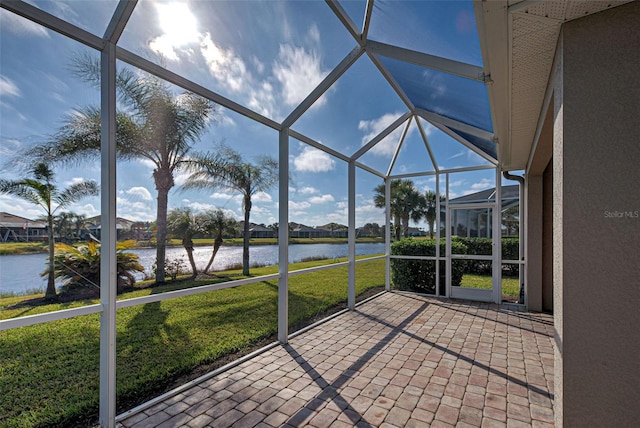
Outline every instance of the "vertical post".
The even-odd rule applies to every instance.
[[[492,226],[493,242],[492,272],[493,282],[493,295],[495,303],[500,303],[502,298],[501,293],[502,271],[501,233],[501,209],[502,205],[501,188],[501,176],[500,169],[498,166],[495,171],[496,173],[495,204],[493,210]]]
[[[387,178],[385,178],[385,220],[386,224],[385,231],[385,244],[386,266],[386,272],[385,287],[386,291],[390,291],[390,251],[391,229],[390,197],[390,180]]]
[[[348,257],[349,261],[348,268],[348,308],[352,310],[355,308],[355,297],[356,292],[355,287],[355,277],[356,257],[355,240],[356,236],[355,229],[355,220],[356,178],[355,161],[351,160],[348,165]]]
[[[449,204],[449,196],[450,178],[449,173],[446,173],[446,218],[445,222],[446,238],[446,263],[445,261],[446,269],[446,296],[449,297],[451,296],[451,276],[452,272],[451,247],[451,217],[452,211]]]
[[[439,181],[440,174],[436,172],[436,218],[434,227],[436,228],[436,245],[435,250],[436,260],[435,271],[436,275],[435,280],[435,293],[436,297],[440,297],[440,240],[441,236],[440,229],[440,179]]]
[[[283,128],[279,133],[279,212],[278,245],[279,249],[278,266],[279,275],[278,284],[278,339],[281,344],[286,344],[288,341],[288,240],[289,236],[288,227],[288,208],[289,196],[288,192],[289,176],[289,141],[288,128]]]
[[[100,297],[102,308],[100,324],[100,405],[99,416],[100,424],[103,428],[115,426],[116,398],[115,390],[116,374],[115,362],[116,354],[116,293],[117,289],[116,276],[116,91],[115,87],[116,75],[116,59],[115,44],[108,42],[101,54],[101,232]]]
[[[525,209],[526,205],[525,196],[525,183],[519,183],[519,195],[518,218],[518,226],[519,248],[518,254],[519,266],[519,285],[522,292],[519,296],[518,303],[523,304],[527,304],[527,289],[525,286],[526,261],[525,260],[525,220]]]

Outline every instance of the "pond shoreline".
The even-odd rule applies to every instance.
[[[12,243],[0,243],[0,256],[11,255],[47,254],[48,251],[46,242],[20,242]],[[347,238],[290,238],[289,245],[306,244],[348,244]],[[250,240],[250,246],[277,245],[278,241],[274,238],[254,238]],[[214,239],[194,239],[194,247],[213,247]],[[355,243],[384,243],[384,238],[368,237],[366,238],[357,238]],[[223,242],[222,246],[230,246],[235,247],[244,245],[241,238],[233,238]],[[152,249],[157,247],[154,245],[145,245],[141,242],[131,249]],[[171,242],[166,245],[167,248],[183,247],[180,242]],[[71,244],[76,244],[85,241],[79,241]],[[55,243],[62,243],[61,241]]]

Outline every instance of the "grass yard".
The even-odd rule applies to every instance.
[[[461,285],[463,287],[468,287],[486,289],[492,289],[492,278],[490,275],[486,275],[464,274]],[[503,299],[517,300],[519,296],[519,279],[516,277],[507,277],[503,276],[502,281],[502,291]]]
[[[239,352],[247,352],[257,345],[274,341],[277,330],[277,281],[274,280],[122,309],[117,312],[117,406],[119,412],[129,409],[176,385],[227,362],[226,358],[236,358]],[[99,376],[99,313],[75,318],[4,331],[0,338],[0,427],[63,426],[86,426],[97,420]],[[347,301],[347,266],[290,277],[289,323],[293,327]],[[86,301],[11,309],[10,306],[34,296],[20,296],[0,300],[0,318],[4,319],[91,304],[98,301]],[[356,264],[356,291],[359,295],[366,290],[384,285],[384,259]],[[208,280],[167,284],[162,287],[138,290],[120,295],[120,300],[212,282]],[[327,264],[334,260],[305,262],[291,265],[291,270]],[[277,272],[277,267],[252,268],[252,275],[258,276]],[[224,272],[233,279],[241,278],[239,271]]]
[[[9,243],[0,243],[0,255],[17,254],[47,253],[47,242],[11,242]]]

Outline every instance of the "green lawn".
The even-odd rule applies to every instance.
[[[245,352],[261,342],[274,340],[277,329],[277,280],[258,283],[119,310],[117,314],[117,381],[118,411],[126,410],[193,376],[195,368],[204,366],[208,369],[220,364],[220,358],[238,351]],[[4,331],[0,337],[0,427],[62,426],[86,425],[97,420],[99,376],[99,315],[96,314]],[[295,325],[345,301],[347,292],[347,266],[296,276],[289,278],[290,296],[290,325]],[[356,289],[358,294],[370,288],[384,286],[384,259],[357,264]],[[4,319],[85,305],[97,301],[86,301],[26,308],[0,310],[0,318]],[[202,283],[168,283],[161,288],[139,290],[121,295],[121,300]],[[252,276],[264,275],[276,272],[278,267],[252,268]],[[34,296],[20,296],[0,300],[1,308]],[[291,265],[292,270],[321,265],[328,261],[314,261]],[[225,272],[237,280],[240,272]]]
[[[12,242],[8,243],[0,243],[0,255],[19,254],[42,253],[46,253],[48,248],[46,242]]]
[[[492,278],[490,275],[486,275],[464,274],[461,285],[463,287],[468,287],[486,289],[492,289]],[[518,299],[519,293],[519,279],[516,277],[503,277],[502,282],[502,293],[503,297],[509,297],[509,299]]]

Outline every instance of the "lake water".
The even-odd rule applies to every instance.
[[[46,278],[40,277],[40,273],[45,269],[47,256],[43,254],[32,254],[28,255],[0,255],[0,292],[12,292],[18,294],[23,294],[35,289],[45,290],[46,286]],[[348,244],[294,244],[289,246],[289,262],[293,263],[311,257],[333,258],[348,256]],[[213,264],[213,271],[220,271],[230,266],[242,264],[242,246],[224,246],[219,249]],[[259,245],[250,247],[250,264],[275,265],[278,261],[278,245]],[[155,261],[156,253],[155,248],[131,250],[138,255],[140,263],[144,266],[147,273],[151,272],[151,267]],[[384,253],[384,243],[362,243],[356,245],[356,255],[362,255]],[[211,247],[195,247],[194,256],[198,269],[203,269],[211,256]],[[168,260],[182,258],[185,266],[189,265],[186,251],[181,247],[170,247],[166,252]]]

